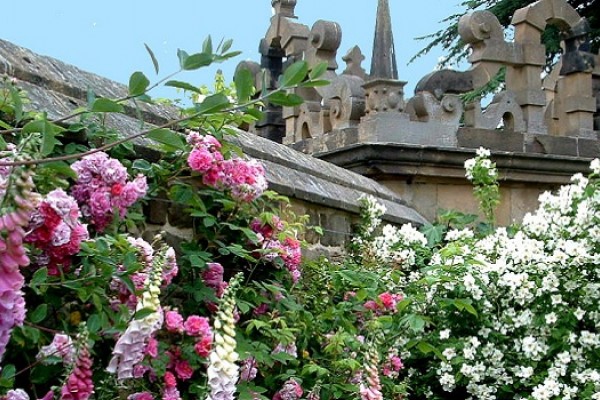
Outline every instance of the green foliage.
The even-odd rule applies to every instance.
[[[429,52],[435,47],[440,46],[446,54],[442,67],[465,60],[468,54],[458,35],[458,21],[461,16],[476,10],[488,10],[497,16],[502,26],[508,27],[515,12],[517,10],[533,3],[533,0],[469,0],[460,2],[461,12],[447,17],[441,22],[448,26],[434,33],[418,38],[420,40],[428,40],[427,45],[414,56],[411,61]],[[587,18],[591,28],[590,36],[591,42],[591,52],[597,53],[600,47],[600,11],[594,3],[583,0],[568,0],[569,4],[575,8],[581,16]],[[561,53],[559,31],[553,26],[549,26],[543,34],[543,42],[546,47],[547,66],[550,67],[555,61],[556,55]]]

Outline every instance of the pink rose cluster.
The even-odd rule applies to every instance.
[[[146,194],[148,188],[145,176],[139,175],[132,181],[128,181],[127,169],[117,160],[109,157],[106,153],[98,152],[85,157],[72,164],[71,168],[77,173],[78,179],[72,190],[72,195],[80,205],[83,216],[89,219],[97,231],[102,232],[112,221],[114,216],[117,212],[120,218],[124,218],[129,207]]]
[[[301,386],[297,381],[293,379],[289,379],[289,380],[285,382],[281,390],[280,390],[274,395],[273,400],[297,400],[301,398],[303,394],[303,390]]]
[[[206,286],[210,288],[214,291],[216,297],[221,298],[223,295],[224,291],[227,287],[227,282],[224,282],[224,270],[223,266],[219,263],[211,262],[213,263],[207,263],[207,267],[202,273],[202,277]]]
[[[262,258],[270,261],[274,261],[279,257],[290,274],[294,283],[297,283],[301,277],[300,262],[301,264],[301,244],[299,240],[291,236],[285,236],[282,240],[280,238],[284,225],[278,216],[272,216],[270,223],[265,223],[259,219],[254,219],[249,227],[257,234],[259,243],[264,251]]]
[[[164,376],[164,383],[165,381],[164,390],[162,396],[162,400],[181,400],[181,395],[177,388],[177,382],[175,377],[172,372],[167,371]]]
[[[174,310],[164,309],[164,326],[169,333],[184,334],[192,338],[195,342],[194,349],[197,355],[204,358],[208,357],[212,346],[213,338],[213,333],[208,318],[192,315],[185,319],[178,311]],[[186,381],[192,378],[195,370],[192,366],[189,361],[184,358],[184,353],[179,346],[174,345],[166,352],[169,358],[169,362],[166,366],[167,370],[164,375],[164,389],[162,395],[163,400],[176,400],[180,398],[180,394],[177,388],[177,381]],[[153,358],[158,357],[158,342],[153,337],[146,348],[146,354]],[[149,367],[139,368],[139,371],[135,377],[139,378],[152,368]],[[134,400],[146,400],[144,396]],[[139,396],[144,395],[140,392]]]
[[[48,357],[59,357],[64,364],[69,365],[74,363],[76,350],[70,336],[65,334],[57,333],[50,344],[42,347],[36,357],[43,365]]]
[[[366,309],[374,311],[377,314],[381,314],[385,312],[389,312],[393,313],[397,311],[397,306],[400,301],[404,298],[402,294],[392,294],[388,292],[384,292],[378,296],[377,301],[371,300],[365,302],[364,306]]]
[[[393,378],[397,378],[400,370],[404,368],[403,362],[399,356],[395,354],[389,354],[388,358],[384,364],[382,368],[382,374],[387,377]]]
[[[211,135],[201,135],[195,131],[188,135],[187,142],[194,147],[188,157],[188,164],[192,170],[202,174],[203,184],[221,190],[229,190],[234,199],[244,202],[250,202],[256,199],[266,190],[267,186],[264,167],[258,161],[235,158],[225,160],[221,152],[221,143]]]
[[[165,323],[167,330],[172,333],[184,333],[189,336],[194,338],[195,342],[194,349],[197,355],[201,357],[208,357],[212,346],[213,334],[208,318],[195,315],[191,315],[184,320],[180,313],[174,310],[169,310],[165,312]]]
[[[47,266],[49,275],[56,276],[60,274],[59,265],[66,271],[71,264],[71,258],[79,252],[81,243],[88,238],[87,226],[80,223],[81,214],[77,203],[74,199],[61,189],[56,189],[47,194],[31,217],[28,229],[29,233],[24,239],[42,252],[36,259],[38,266]]]
[[[247,382],[254,380],[256,378],[258,371],[258,365],[256,360],[254,357],[250,357],[242,361],[240,371],[240,380]]]

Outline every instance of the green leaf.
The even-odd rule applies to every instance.
[[[230,106],[230,102],[228,98],[222,93],[217,93],[207,97],[201,103],[196,105],[196,112],[203,114],[208,114],[217,112],[222,110]]]
[[[105,98],[98,98],[94,100],[91,106],[90,111],[95,112],[113,112],[120,113],[124,111],[124,107],[116,102],[112,100]]]
[[[328,66],[328,62],[323,62],[318,64],[310,70],[309,75],[310,80],[314,80],[322,76],[327,70]]]
[[[13,128],[12,126],[1,120],[0,121],[0,127],[3,129],[9,130]],[[1,135],[0,134],[0,138],[1,142],[0,143],[6,143],[1,137]],[[5,148],[0,145],[0,149],[4,150]]]
[[[144,173],[148,173],[152,168],[152,164],[146,160],[142,159],[136,159],[132,164],[132,169],[134,169],[139,171],[143,171]]]
[[[213,48],[212,39],[210,35],[204,40],[202,47],[202,52],[208,54],[212,54],[213,52]]]
[[[164,86],[177,88],[201,94],[201,93],[200,89],[186,82],[179,81],[175,80],[170,80],[164,84]]]
[[[88,319],[86,323],[88,329],[91,333],[95,333],[99,331],[101,327],[101,319],[99,315],[97,314],[92,314]]]
[[[319,87],[326,86],[330,84],[330,81],[326,80],[313,80],[305,82],[304,82],[298,85],[301,87]]]
[[[129,94],[132,96],[138,96],[144,94],[150,83],[149,79],[140,71],[135,71],[131,76],[129,80]]]
[[[441,360],[446,360],[441,351],[436,347],[427,342],[421,341],[416,346],[422,353],[426,354],[433,353]]]
[[[278,105],[291,107],[300,105],[305,101],[301,97],[295,94],[287,94],[283,91],[275,92],[268,96],[268,100],[272,103]]]
[[[294,86],[302,82],[306,77],[309,69],[307,61],[298,61],[287,68],[282,76],[281,81],[281,87],[289,87]]]
[[[151,130],[146,136],[151,139],[166,146],[175,150],[185,150],[186,146],[184,140],[179,134],[174,131],[168,129],[160,128],[156,128],[158,129]]]
[[[46,318],[48,309],[48,305],[46,304],[40,304],[32,313],[31,311],[30,318],[31,322],[35,323],[36,324],[41,322]]]
[[[187,57],[184,62],[182,68],[188,71],[195,70],[209,65],[213,62],[213,58],[212,54],[206,53],[198,53]]]
[[[408,317],[408,320],[410,328],[415,332],[422,332],[424,328],[425,324],[425,320],[421,317],[413,314]]]
[[[253,91],[254,78],[251,72],[247,68],[243,68],[238,70],[234,78],[235,85],[237,97],[239,103],[245,103],[249,101]]]
[[[154,53],[149,46],[145,43],[144,44],[144,45],[151,58],[155,72],[157,75],[159,72],[159,65]]]
[[[8,365],[4,365],[0,374],[0,387],[11,388],[12,390],[15,375],[16,373],[16,369],[14,365],[12,364],[6,364]]]
[[[51,162],[43,164],[37,167],[40,169],[48,169],[53,171],[55,175],[60,176],[68,177],[70,178],[77,179],[77,173],[71,168],[69,164],[63,161],[54,161],[56,162]]]
[[[189,59],[189,55],[186,51],[179,49],[177,51],[177,55],[179,60],[180,66],[181,69],[185,69],[184,66],[187,59],[188,57]]]
[[[47,281],[48,273],[48,271],[46,267],[44,267],[37,270],[36,271],[33,275],[30,281],[29,285],[31,286],[38,285]]]
[[[135,320],[139,320],[144,318],[157,312],[156,311],[156,310],[152,308],[143,308],[143,309],[136,311],[134,318]]]
[[[19,91],[12,85],[8,85],[9,89],[12,103],[13,103],[14,115],[15,113],[15,118],[17,122],[21,120],[23,116],[23,104],[20,95]]]
[[[43,118],[39,120],[31,121],[24,126],[22,132],[26,134],[31,133],[38,132],[42,134],[42,141],[40,151],[41,155],[44,157],[52,153],[56,145],[61,143],[56,138],[57,133],[64,129],[52,124]]]
[[[435,349],[436,348],[432,345],[426,342],[421,341],[416,346],[422,353],[427,354],[434,351]]]
[[[235,57],[241,54],[243,52],[239,51],[231,51],[233,52],[226,53],[222,55],[220,55],[217,59],[217,61],[221,62],[222,61]]]
[[[458,310],[462,311],[463,309],[465,310],[471,314],[477,317],[479,315],[478,314],[476,310],[472,305],[470,300],[468,299],[455,299],[453,303]]]
[[[56,145],[60,145],[62,143],[56,139],[55,133],[51,129],[50,131],[46,130],[43,134],[41,147],[40,152],[41,156],[45,157],[52,153]]]
[[[427,223],[422,226],[420,230],[425,236],[428,242],[428,246],[432,247],[439,243],[443,240],[443,236],[446,230],[445,226],[438,224],[434,224]]]
[[[227,39],[223,44],[220,51],[222,52],[220,53],[226,53],[232,47],[233,41],[232,39]]]

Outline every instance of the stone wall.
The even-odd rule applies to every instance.
[[[359,197],[366,194],[374,196],[385,205],[388,211],[384,218],[387,222],[399,224],[405,223],[422,224],[426,220],[404,202],[395,192],[369,178],[307,155],[285,146],[243,131],[238,131],[236,136],[232,136],[227,139],[241,147],[246,154],[262,161],[265,165],[270,188],[290,198],[296,214],[309,214],[310,224],[323,226],[324,235],[320,236],[310,233],[306,238],[311,245],[309,250],[311,254],[339,254],[351,236],[351,225],[357,217]],[[27,109],[48,111],[48,118],[56,119],[67,115],[77,107],[85,107],[87,89],[91,89],[100,97],[119,98],[127,96],[127,88],[123,85],[84,71],[55,59],[37,54],[8,42],[0,40],[0,73],[14,79],[17,85],[25,90],[30,100],[25,106]],[[158,230],[165,230],[173,240],[189,235],[189,221],[181,218],[181,214],[168,203],[157,201],[148,205],[149,235]],[[126,114],[109,114],[107,124],[126,136],[140,131],[140,125],[134,106],[126,107]],[[143,126],[163,123],[177,116],[177,109],[168,107],[142,104]],[[135,141],[136,151],[148,159],[155,158],[158,154],[149,140]]]
[[[436,70],[426,75],[417,83],[414,96],[405,96],[405,82],[399,79],[394,54],[389,2],[379,0],[370,74],[360,64],[365,58],[355,45],[343,58],[346,68],[339,73],[337,59],[343,28],[332,21],[317,21],[312,27],[302,24],[295,14],[296,1],[272,0],[274,12],[260,46],[261,64],[245,61],[239,68],[247,68],[256,73],[256,84],[261,85],[261,68],[268,71],[271,88],[276,87],[277,78],[291,61],[304,60],[312,67],[325,62],[328,67],[324,77],[331,83],[324,87],[296,89],[296,93],[306,100],[301,106],[269,109],[269,118],[250,129],[258,135],[281,141],[298,150],[372,178],[388,186],[411,204],[428,219],[433,219],[438,208],[457,207],[470,213],[477,209],[462,167],[465,160],[474,156],[476,149],[482,146],[491,150],[493,160],[498,163],[505,202],[498,211],[498,221],[504,225],[518,219],[535,207],[539,192],[567,183],[572,173],[588,171],[589,162],[600,155],[600,55],[589,53],[589,25],[566,0],[540,0],[517,11],[511,21],[514,31],[513,39],[508,40],[497,18],[490,11],[476,11],[460,18],[457,32],[471,51],[468,59],[472,66],[466,71]],[[541,35],[549,24],[558,27],[563,41],[563,54],[550,73],[544,70],[546,60]],[[466,101],[462,95],[485,86],[503,72],[506,82],[486,105],[478,98]]]

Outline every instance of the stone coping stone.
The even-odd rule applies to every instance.
[[[270,187],[284,195],[327,207],[357,213],[359,208],[358,198],[365,194],[371,194],[386,206],[387,212],[384,219],[390,222],[422,224],[427,221],[414,210],[406,205],[396,194],[382,185],[368,178],[299,152],[288,147],[240,130],[228,139],[241,147],[245,153],[264,162]],[[69,114],[75,109],[86,105],[87,92],[91,89],[97,96],[115,99],[128,96],[126,86],[83,70],[50,57],[40,55],[6,41],[0,40],[0,74],[5,74],[15,79],[18,86],[25,90],[31,102],[24,107],[30,110],[41,109],[48,110],[49,119],[56,119]],[[126,108],[126,114],[108,114],[106,123],[107,127],[116,129],[126,137],[141,130],[177,117],[179,111],[174,107],[153,105],[138,102],[143,121],[138,120],[134,105]],[[148,158],[154,158],[156,154],[150,140],[135,140],[138,152]]]
[[[405,177],[412,176],[428,176],[443,179],[447,178],[465,180],[464,173],[464,163],[466,159],[474,157],[476,149],[439,147],[392,143],[362,143],[353,145],[343,149],[321,153],[314,156],[331,163],[368,176],[380,175]],[[537,153],[522,153],[492,150],[492,160],[496,163],[500,173],[500,181],[565,184],[570,178],[575,173],[588,173],[591,157],[582,157]]]

